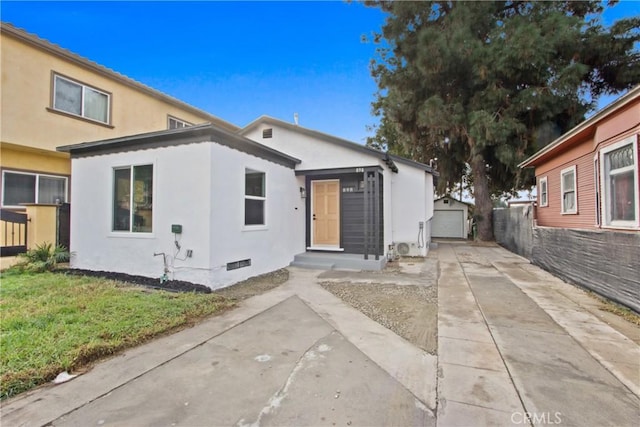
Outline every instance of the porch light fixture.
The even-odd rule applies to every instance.
[[[299,188],[300,192],[300,197],[303,199],[305,199],[307,195],[306,193],[306,189],[303,187],[301,187]]]

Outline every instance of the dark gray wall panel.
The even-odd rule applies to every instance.
[[[364,201],[362,192],[354,192],[352,193],[342,193],[341,218],[342,228],[341,232],[342,242],[342,246],[347,253],[356,253],[361,254],[364,250]]]

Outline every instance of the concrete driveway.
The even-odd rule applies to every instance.
[[[108,360],[70,382],[53,387],[44,387],[3,403],[1,425],[155,426],[282,425],[372,426],[385,425],[539,425],[543,424],[636,426],[640,415],[640,332],[634,327],[613,328],[596,316],[593,299],[499,247],[445,243],[429,254],[439,263],[438,356],[429,355],[347,305],[316,284],[319,271],[291,269],[291,279],[281,287],[243,302],[237,309],[170,336],[164,337]]]

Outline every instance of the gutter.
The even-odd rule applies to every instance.
[[[626,106],[637,99],[640,95],[640,85],[637,85],[628,92],[599,111],[590,118],[582,122],[548,145],[518,165],[519,168],[531,167],[530,164],[552,151],[578,134],[587,130],[612,113]]]

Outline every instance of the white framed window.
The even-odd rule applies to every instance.
[[[600,227],[601,223],[601,216],[600,203],[601,205],[600,196],[600,181],[599,164],[598,153],[594,157],[594,184],[595,196],[595,225]]]
[[[546,176],[544,177],[540,177],[539,180],[538,184],[539,206],[542,207],[547,207],[548,205],[548,180]]]
[[[168,129],[179,129],[191,126],[194,124],[188,122],[169,115],[168,118]]]
[[[266,225],[265,213],[266,195],[266,176],[264,172],[257,171],[250,169],[245,169],[245,179],[244,224],[246,226]]]
[[[63,176],[3,170],[2,175],[2,206],[12,208],[20,208],[22,203],[55,204],[67,202],[68,190],[68,178]]]
[[[574,166],[561,170],[561,188],[562,214],[576,214],[578,210],[576,176],[576,166]]]
[[[110,123],[110,109],[111,95],[106,92],[62,76],[54,73],[53,92],[53,109],[77,116],[107,124]]]
[[[119,167],[113,169],[113,208],[112,231],[116,232],[149,233],[153,232],[153,164]]]
[[[638,161],[637,134],[610,146],[603,148],[600,152],[602,213],[603,226],[620,227],[639,227],[639,216]]]

